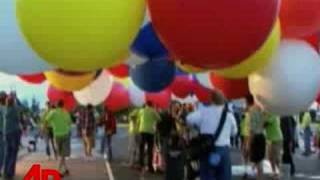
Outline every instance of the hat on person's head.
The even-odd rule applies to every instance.
[[[7,93],[4,91],[0,91],[0,98],[6,98],[7,97]]]
[[[15,96],[10,94],[10,96],[9,94],[6,98],[6,101],[7,105],[11,106],[14,105],[15,101]]]
[[[59,108],[63,108],[64,106],[64,101],[60,99],[59,101],[58,99],[57,105]]]
[[[152,101],[147,101],[146,104],[147,106],[152,107],[153,107],[153,105]]]

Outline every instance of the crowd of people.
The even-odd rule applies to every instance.
[[[165,180],[192,180],[199,176],[201,180],[232,180],[231,146],[240,147],[245,171],[244,179],[249,178],[250,167],[255,173],[256,179],[263,179],[264,173],[263,162],[266,158],[271,164],[274,179],[280,179],[280,173],[283,165],[289,165],[292,177],[296,172],[293,155],[298,144],[299,135],[304,141],[303,155],[308,156],[313,153],[312,145],[319,145],[320,133],[320,125],[314,128],[312,114],[308,112],[302,113],[298,116],[278,116],[264,111],[259,105],[255,104],[252,96],[246,97],[246,108],[235,108],[217,91],[212,91],[210,101],[205,103],[189,104],[183,104],[173,100],[168,109],[157,109],[153,103],[148,101],[143,107],[133,108],[126,114],[128,121],[128,165],[132,168],[140,171],[153,173],[157,171],[163,172]],[[19,149],[21,135],[27,132],[33,134],[34,139],[29,142],[33,146],[32,150],[36,152],[37,140],[39,136],[43,138],[46,145],[46,153],[49,159],[54,158],[58,162],[57,166],[62,178],[70,174],[66,159],[71,153],[72,124],[76,124],[78,135],[83,141],[84,157],[86,161],[94,161],[93,152],[96,145],[96,136],[98,127],[102,128],[104,133],[101,139],[100,152],[110,163],[113,159],[112,146],[112,138],[117,132],[117,116],[105,106],[100,111],[92,105],[80,106],[71,112],[65,111],[63,101],[48,102],[46,108],[40,112],[26,115],[14,93],[8,94],[0,92],[0,175],[10,180],[15,174],[15,166]],[[314,134],[318,137],[313,143],[312,139]]]

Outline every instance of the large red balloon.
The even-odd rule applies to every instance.
[[[174,80],[170,86],[170,89],[175,96],[179,98],[186,98],[189,94],[193,92],[193,85],[194,83],[192,79],[187,75],[177,75]]]
[[[124,86],[117,82],[114,82],[111,92],[109,96],[105,101],[104,105],[110,110],[114,112],[117,111],[124,109],[129,107],[129,94],[127,90],[126,90]]]
[[[282,30],[283,36],[291,38],[303,37],[306,36],[311,35],[319,31],[320,31],[320,1],[318,0],[282,0],[281,5],[280,15],[280,19],[282,26]]]
[[[203,0],[199,1],[195,0],[148,0],[149,10],[154,27],[160,38],[171,53],[181,62],[199,67],[211,69],[217,69],[226,68],[239,63],[254,53],[265,41],[273,27],[278,13],[279,0]]]
[[[76,105],[76,100],[74,98],[72,93],[71,92],[67,92],[65,91],[59,90],[51,86],[50,85],[47,91],[47,96],[50,102],[56,103],[57,101],[62,100],[64,103],[64,108],[69,111],[73,110],[73,109]]]
[[[18,77],[23,80],[32,84],[39,84],[43,83],[46,79],[43,73],[36,73],[38,74],[23,75],[19,75]]]
[[[211,94],[210,93],[212,90],[209,89],[204,87],[199,84],[195,84],[193,90],[194,88],[194,93],[197,98],[200,102],[207,103],[209,102],[211,98]]]
[[[171,91],[168,89],[166,89],[158,93],[146,93],[146,101],[149,101],[153,103],[156,108],[165,109],[169,107],[171,99]]]
[[[319,37],[316,33],[316,35],[313,35],[302,38],[304,40],[314,47],[317,52],[319,52]]]
[[[215,88],[221,90],[221,91],[225,96],[228,99],[236,99],[245,97],[249,94],[248,79],[226,79],[213,74],[211,74],[210,77],[210,79],[212,83]]]
[[[120,65],[119,65],[115,67],[110,68],[108,69],[111,74],[117,77],[122,78],[128,77],[129,72],[129,68],[128,65],[122,64]]]

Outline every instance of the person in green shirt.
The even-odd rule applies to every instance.
[[[160,116],[157,111],[153,108],[153,104],[149,101],[148,101],[145,106],[145,107],[140,110],[138,115],[139,131],[140,135],[141,133],[141,139],[139,157],[140,165],[143,171],[144,169],[145,150],[145,146],[147,145],[148,165],[148,170],[153,173],[153,167],[152,160],[153,156],[154,137],[156,129],[156,125],[159,120],[160,120]]]
[[[129,138],[129,144],[128,148],[129,152],[129,166],[134,166],[137,161],[138,157],[140,140],[139,129],[138,117],[140,109],[139,111],[138,107],[137,109],[135,109],[130,113],[128,118],[129,120],[129,126],[128,130]]]
[[[257,172],[256,177],[257,180],[262,180],[264,175],[263,168],[263,161],[265,157],[266,151],[266,140],[264,132],[264,119],[262,115],[262,108],[257,104],[256,104],[252,95],[248,95],[246,98],[247,106],[248,104],[247,111],[247,116],[249,123],[248,128],[250,136],[249,141],[249,156],[250,160],[253,164],[253,170],[254,168]],[[243,179],[247,178],[247,174],[245,174]],[[246,172],[247,173],[247,169]]]
[[[277,177],[280,175],[276,174],[276,168],[280,169],[280,167],[282,156],[281,151],[282,153],[283,143],[283,135],[281,130],[281,126],[279,117],[273,114],[265,112],[264,114],[265,122],[265,127],[266,137],[268,144],[267,148],[268,152],[268,157],[271,164],[272,170],[275,177]]]
[[[71,126],[72,122],[70,114],[62,107],[64,107],[64,103],[61,99],[58,103],[58,107],[55,109],[51,110],[46,118],[48,123],[53,129],[53,133],[57,149],[57,151],[59,158],[59,164],[58,168],[61,176],[63,177],[64,176],[69,175],[69,171],[67,166],[66,163],[65,158],[70,155],[70,136]]]

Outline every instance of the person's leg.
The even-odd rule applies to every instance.
[[[248,145],[249,147],[248,142],[248,137],[243,137],[245,136],[241,137],[241,148],[242,158],[243,164],[245,167],[245,176],[247,176],[248,169],[247,171],[247,169],[249,161],[249,158]]]
[[[209,164],[208,158],[209,157],[205,156],[200,159],[200,180],[218,180],[215,175],[215,173],[214,168],[213,170]]]
[[[107,148],[108,152],[108,157],[111,162],[113,158],[112,149],[112,135],[108,135],[107,138],[107,146],[108,150]]]
[[[50,139],[48,134],[45,134],[44,141],[45,139],[46,150],[46,154],[50,160],[51,153],[50,146]]]
[[[84,153],[87,158],[88,155],[88,151],[87,144],[87,140],[85,136],[82,136],[83,147]]]
[[[6,177],[13,177],[15,174],[16,165],[17,157],[19,149],[21,134],[19,131],[18,132],[10,133],[7,137],[7,151],[5,165],[4,173]]]
[[[139,159],[140,149],[140,145],[142,140],[140,139],[142,139],[140,134],[135,134],[134,149],[134,163],[137,163],[138,165]]]
[[[88,135],[87,138],[87,142],[88,154],[91,158],[92,156],[92,151],[93,145],[94,141],[93,143],[94,139],[93,141],[93,135]]]
[[[144,168],[144,164],[145,152],[145,148],[146,138],[144,132],[143,134],[142,132],[141,137],[140,147],[139,152],[140,150],[139,155],[139,161],[141,168]]]
[[[259,180],[263,180],[264,173],[263,170],[263,162],[260,162],[256,164],[255,165],[257,172],[256,179]]]
[[[271,142],[267,144],[267,149],[268,159],[271,165],[271,167],[273,175],[276,173],[276,165],[275,158],[274,149],[273,142]]]
[[[276,155],[276,167],[279,171],[278,176],[282,175],[281,174],[281,168],[282,160],[281,160],[283,149],[283,143],[282,141],[278,141],[277,143],[276,141],[275,147],[276,145],[275,149],[276,147],[275,151]]]
[[[70,149],[69,145],[70,145],[68,141],[69,141],[69,135],[67,135],[67,136],[59,138],[57,142],[58,146],[57,146],[59,150],[58,152],[59,156],[59,171],[62,176],[68,175],[69,173],[68,166],[67,168],[66,161],[66,157],[70,155]]]
[[[65,175],[68,175],[69,173],[69,168],[67,167],[66,158],[66,157],[70,156],[71,152],[69,151],[71,151],[70,144],[70,136],[68,135],[64,137],[63,142],[63,149],[62,164],[65,170]]]
[[[295,171],[296,171],[294,162],[293,157],[291,151],[289,155],[290,170],[290,174],[291,176],[295,175]]]
[[[5,143],[4,138],[2,133],[0,133],[0,176],[2,176],[4,163],[5,157]]]
[[[305,155],[309,155],[311,152],[311,137],[310,133],[311,134],[307,128],[304,133],[304,141]]]
[[[276,152],[275,154],[276,150],[275,144],[273,141],[270,145],[270,155],[269,153],[270,158],[269,159],[270,161],[273,174],[276,174],[277,164],[276,159],[277,159],[276,155],[277,156]]]
[[[128,162],[129,166],[132,166],[134,163],[134,136],[133,134],[129,134],[128,139],[128,149],[129,157]]]
[[[217,149],[217,153],[221,155],[221,161],[218,167],[216,169],[215,167],[216,175],[216,179],[219,180],[231,180],[232,178],[231,165],[231,161],[230,157],[229,148],[227,147],[218,147]]]
[[[49,130],[49,141],[52,147],[52,149],[54,154],[54,158],[57,159],[57,148],[53,134],[52,130]]]
[[[147,149],[148,153],[147,151],[148,155],[148,165],[149,171],[153,172],[153,155],[154,139],[154,135],[150,134],[147,134]]]
[[[104,154],[105,150],[106,139],[106,135],[104,132],[101,140],[101,143],[100,148],[101,146],[100,151],[101,152],[99,153]]]

